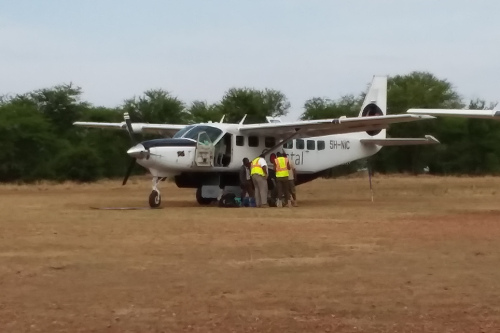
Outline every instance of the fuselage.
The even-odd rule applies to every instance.
[[[242,134],[239,130],[237,124],[224,124],[217,123],[188,126],[177,133],[173,138],[150,140],[131,148],[128,152],[131,156],[136,157],[139,164],[149,170],[154,177],[169,177],[197,173],[205,175],[209,173],[237,173],[241,167],[243,158],[253,159],[264,152],[269,151],[266,155],[266,159],[272,169],[271,160],[274,152],[284,151],[295,164],[298,175],[306,176],[316,174],[327,169],[373,155],[380,150],[380,146],[362,144],[360,140],[369,136],[365,132],[313,137],[289,140],[281,146],[275,137],[268,136],[264,137]]]

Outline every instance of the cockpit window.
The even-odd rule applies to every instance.
[[[223,133],[223,131],[217,128],[211,126],[201,125],[192,125],[192,128],[184,132],[181,136],[181,137],[191,139],[198,140],[198,134],[201,132],[206,132],[211,142],[215,142],[218,137]],[[179,131],[180,132],[176,133],[174,137],[178,137],[176,136],[181,132]],[[180,131],[182,131],[186,129],[185,127],[184,129]]]
[[[186,133],[187,132],[192,129],[196,125],[190,125],[185,127],[176,133],[175,134],[173,137],[174,138],[179,138],[183,137]]]

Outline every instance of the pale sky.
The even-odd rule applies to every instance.
[[[0,0],[0,95],[21,93],[71,82],[83,88],[83,99],[95,105],[114,107],[120,105],[125,99],[140,95],[148,89],[163,88],[188,103],[194,100],[219,101],[230,87],[272,88],[282,91],[292,104],[287,120],[296,120],[303,111],[303,102],[312,97],[338,98],[342,95],[364,91],[373,75],[388,75],[405,74],[415,70],[428,71],[451,82],[464,99],[483,98],[489,102],[500,101],[500,0],[213,0],[79,0]]]

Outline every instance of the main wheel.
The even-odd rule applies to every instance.
[[[196,194],[196,198],[197,202],[201,205],[208,205],[215,201],[213,198],[206,198],[202,197],[201,188],[201,187],[197,189]]]
[[[151,208],[156,208],[160,206],[161,202],[161,196],[158,190],[153,190],[150,195],[149,198],[149,204]]]

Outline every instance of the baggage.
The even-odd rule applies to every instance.
[[[241,206],[248,207],[256,207],[256,205],[255,198],[245,197],[242,202],[241,205]]]
[[[219,207],[232,208],[236,207],[240,207],[240,204],[238,204],[236,196],[234,193],[227,193],[223,195],[219,201]]]

